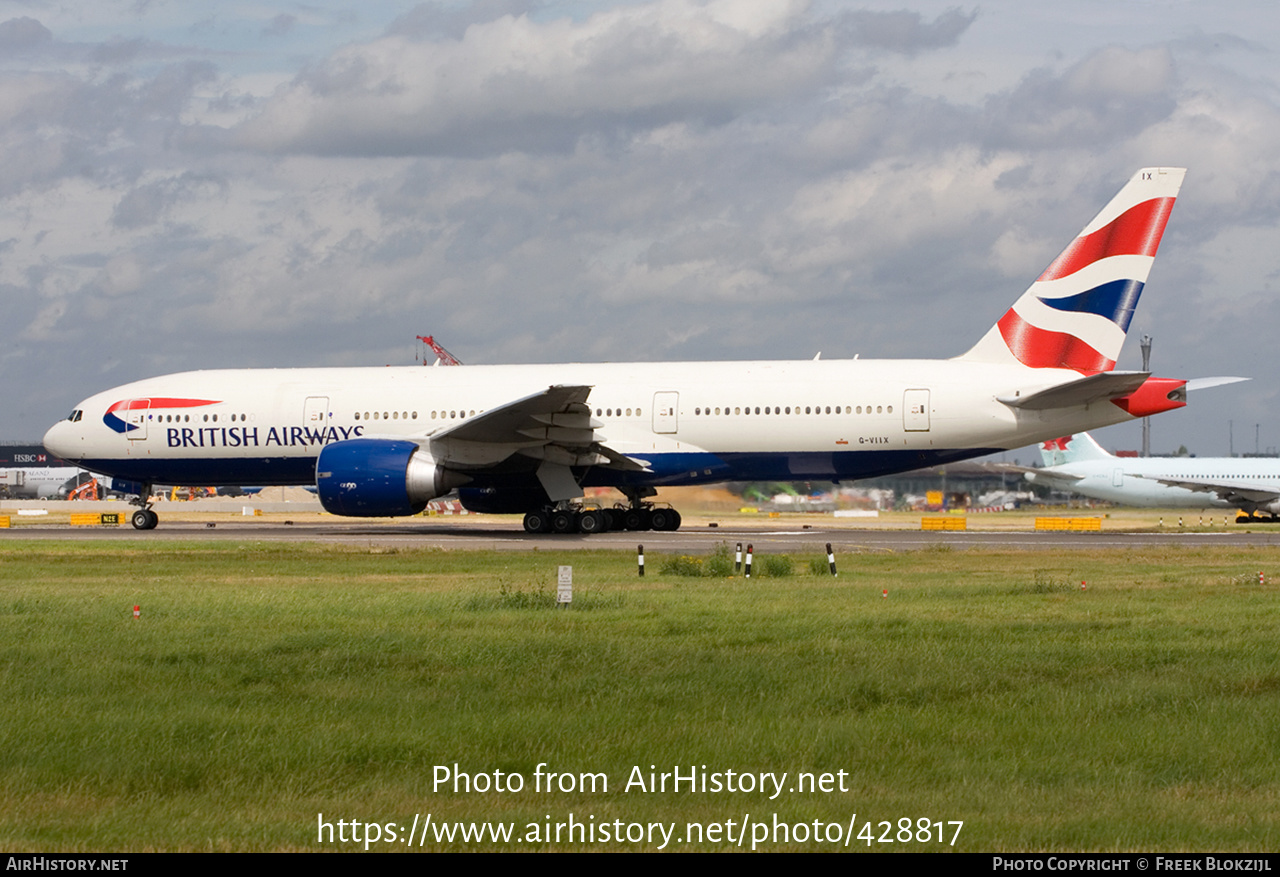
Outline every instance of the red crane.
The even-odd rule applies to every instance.
[[[436,365],[455,366],[462,365],[462,363],[442,346],[435,341],[433,336],[416,336],[418,340],[430,347],[437,357]],[[426,364],[425,357],[423,363]]]

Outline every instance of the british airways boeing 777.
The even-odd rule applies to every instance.
[[[971,350],[951,360],[844,360],[536,365],[197,371],[142,380],[88,397],[44,436],[50,452],[133,485],[140,498],[133,526],[150,530],[158,520],[147,501],[149,484],[314,484],[327,511],[348,516],[410,516],[453,489],[471,510],[525,514],[525,529],[591,532],[612,524],[675,530],[680,514],[645,502],[661,486],[744,480],[857,479],[965,459],[1184,406],[1186,382],[1113,369],[1185,172],[1175,168],[1146,168],[1137,173]],[[576,503],[590,485],[616,487],[630,502],[616,517]]]

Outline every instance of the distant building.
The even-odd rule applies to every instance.
[[[70,467],[74,465],[50,453],[39,443],[0,443],[0,468],[15,468],[32,467],[36,468],[57,467]]]

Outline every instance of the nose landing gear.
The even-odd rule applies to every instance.
[[[130,502],[140,507],[131,515],[131,523],[135,530],[152,530],[158,525],[158,514],[153,511],[149,499],[151,492],[151,484],[143,484],[137,499]]]

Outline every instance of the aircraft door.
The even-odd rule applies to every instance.
[[[329,397],[317,396],[308,396],[304,404],[304,426],[308,428],[320,429],[326,426],[329,418]]]
[[[146,440],[148,433],[148,425],[150,417],[150,399],[137,399],[128,401],[124,419],[127,425],[126,434],[130,440]]]
[[[1124,470],[1121,468],[1115,468],[1113,471],[1113,477],[1112,482],[1114,487],[1123,487],[1124,477]]]
[[[911,431],[928,432],[930,428],[930,389],[906,389],[904,393],[903,407],[904,431]]]
[[[655,392],[653,403],[653,432],[659,434],[674,434],[678,432],[678,392],[671,391]]]

